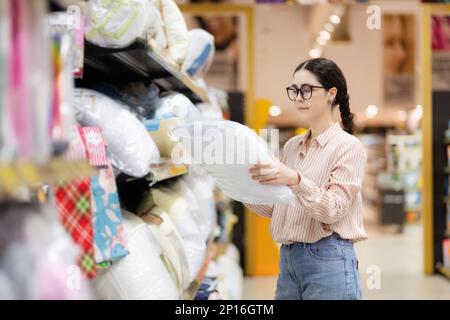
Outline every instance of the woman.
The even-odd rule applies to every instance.
[[[354,115],[350,112],[346,81],[340,69],[333,61],[323,58],[305,61],[296,68],[293,79],[293,84],[287,88],[288,97],[294,102],[303,119],[310,127],[306,134],[294,137],[285,144],[280,160],[276,167],[264,164],[257,164],[250,169],[253,178],[266,185],[288,185],[295,195],[296,201],[290,204],[260,205],[245,205],[260,215],[271,218],[271,232],[275,241],[281,243],[280,272],[277,284],[276,299],[362,299],[357,259],[354,252],[353,243],[367,238],[363,227],[361,190],[366,160],[366,153],[360,141],[352,135],[354,126],[353,120]],[[333,109],[339,105],[343,128],[333,121]]]

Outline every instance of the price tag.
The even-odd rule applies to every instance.
[[[168,168],[168,172],[170,176],[174,176],[184,174],[187,172],[187,167],[182,165],[180,166],[172,166]]]
[[[0,166],[0,183],[1,187],[9,193],[16,189],[18,186],[19,188],[20,182],[18,176],[14,168],[10,166],[6,165],[2,166],[1,164]]]
[[[17,171],[20,176],[25,183],[29,186],[37,186],[43,183],[39,173],[37,167],[29,163],[28,163],[21,161],[16,164]]]

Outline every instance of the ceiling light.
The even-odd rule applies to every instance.
[[[330,33],[328,31],[322,30],[320,33],[320,38],[324,39],[324,40],[328,41],[331,37]]]
[[[314,48],[309,51],[309,56],[312,58],[319,58],[322,54],[322,50],[319,48]]]
[[[333,24],[339,24],[341,22],[341,18],[339,16],[335,15],[331,15],[329,19]]]
[[[282,112],[280,107],[275,105],[274,105],[269,108],[269,113],[272,117],[276,117],[280,116]]]
[[[378,107],[375,105],[369,105],[366,109],[365,114],[367,118],[375,118],[377,116],[378,112]]]

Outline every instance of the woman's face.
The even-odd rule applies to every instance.
[[[397,16],[387,19],[383,22],[384,33],[384,59],[385,73],[388,75],[401,73],[402,69],[407,57],[407,54],[404,42],[404,34],[402,22],[401,18]]]
[[[328,90],[323,88],[313,88],[311,98],[306,100],[302,98],[301,94],[298,95],[294,103],[303,120],[306,125],[311,126],[311,124],[321,119],[324,115],[328,116],[328,112],[332,114],[332,110],[331,105],[327,102],[334,99],[335,95],[335,89]],[[314,74],[306,70],[300,70],[294,74],[293,83],[291,83],[299,88],[305,85],[317,86],[322,87],[316,78]]]

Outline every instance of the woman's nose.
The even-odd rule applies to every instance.
[[[302,94],[298,94],[297,98],[294,100],[297,102],[303,103],[305,101],[301,95]]]

